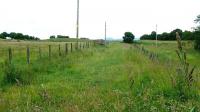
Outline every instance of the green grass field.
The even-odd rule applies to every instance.
[[[49,112],[61,111],[72,112],[100,112],[170,112],[193,112],[200,111],[200,87],[199,89],[200,83],[197,82],[195,90],[196,90],[198,95],[189,95],[188,99],[182,100],[179,97],[179,91],[173,88],[171,77],[175,76],[178,62],[178,57],[175,51],[177,48],[176,42],[159,42],[156,49],[154,41],[143,41],[137,46],[142,46],[150,51],[157,53],[159,56],[159,62],[152,61],[139,50],[132,45],[115,42],[112,43],[106,47],[102,46],[95,46],[76,51],[70,52],[65,56],[58,56],[57,47],[55,47],[53,56],[50,61],[48,58],[48,46],[44,52],[42,59],[37,58],[38,54],[37,53],[38,44],[45,46],[50,43],[29,43],[31,45],[37,47],[34,53],[32,51],[31,65],[26,65],[26,55],[20,55],[20,53],[26,53],[25,50],[16,53],[13,61],[13,65],[12,69],[7,68],[4,63],[6,59],[6,55],[4,55],[7,51],[6,47],[9,43],[0,43],[3,50],[0,54],[2,54],[0,58],[1,62],[0,77],[1,86],[0,91],[0,111],[5,112],[9,111],[22,112]],[[191,65],[196,65],[197,67],[194,72],[196,81],[198,81],[200,71],[200,53],[193,50],[191,43],[187,43],[183,46],[188,54],[188,59]],[[9,84],[4,81],[5,75],[11,69],[13,74],[20,74],[23,82],[18,82],[14,84]],[[12,44],[13,48],[20,49],[28,43],[28,42]],[[60,43],[52,43],[56,46]]]

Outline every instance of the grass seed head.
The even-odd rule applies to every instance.
[[[178,45],[178,48],[181,52],[182,50],[182,48],[181,39],[178,32],[176,32],[176,37]]]

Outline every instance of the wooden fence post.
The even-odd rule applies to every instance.
[[[65,47],[65,55],[67,55],[68,51],[68,44],[66,42]]]
[[[83,49],[85,49],[85,42],[83,42]]]
[[[82,48],[82,44],[80,42],[80,51]]]
[[[41,48],[39,46],[39,58],[40,60],[42,56],[41,55]]]
[[[79,48],[79,42],[77,42],[76,49],[77,51]]]
[[[10,47],[8,50],[8,59],[10,65],[12,62],[12,49]]]
[[[49,45],[49,59],[51,59],[51,45]]]
[[[30,49],[28,45],[27,48],[27,64],[30,64]]]
[[[61,47],[59,43],[59,56],[61,56]]]
[[[71,52],[73,52],[73,44],[71,42]]]

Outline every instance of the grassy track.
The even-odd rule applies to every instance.
[[[2,86],[0,90],[0,111],[51,111],[49,112],[60,111],[77,112],[82,111],[86,112],[90,111],[111,112],[115,111],[134,112],[149,111],[158,112],[185,111],[186,112],[190,111],[193,107],[200,108],[200,100],[192,98],[187,101],[179,101],[176,97],[176,93],[173,93],[172,85],[170,79],[169,71],[162,63],[158,64],[151,61],[136,49],[127,44],[113,43],[106,48],[100,46],[82,51],[71,53],[65,58],[56,58],[50,62],[46,59],[36,61],[30,65],[31,72],[34,77],[31,84],[26,85],[12,86],[10,85]],[[151,46],[146,45],[147,49],[151,49]],[[3,75],[3,71],[1,71],[1,76]],[[18,65],[21,66],[25,65]]]

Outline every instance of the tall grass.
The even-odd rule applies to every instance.
[[[189,63],[188,62],[186,53],[183,48],[181,41],[181,39],[178,33],[176,33],[177,42],[178,48],[178,50],[176,50],[179,60],[179,64],[177,70],[177,76],[176,74],[174,78],[173,76],[173,80],[175,81],[172,81],[175,89],[176,89],[178,93],[177,93],[180,99],[182,100],[186,100],[190,98],[200,98],[198,97],[198,93],[197,89],[199,88],[196,88],[196,84],[195,77],[193,73],[194,73],[195,67],[193,67],[191,68]]]

